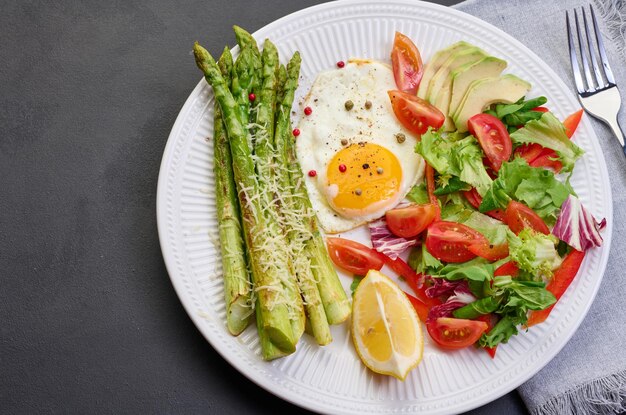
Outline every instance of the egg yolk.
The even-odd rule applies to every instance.
[[[345,216],[354,216],[365,213],[371,213],[395,202],[400,186],[402,178],[402,170],[399,161],[395,155],[387,149],[376,144],[368,143],[356,143],[344,148],[335,154],[328,165],[326,175],[329,192],[328,197],[330,205]]]

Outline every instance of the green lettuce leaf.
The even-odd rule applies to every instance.
[[[409,266],[419,273],[423,273],[429,275],[436,272],[444,265],[429,253],[424,244],[420,246],[413,247],[409,255],[408,262]]]
[[[476,139],[472,136],[468,136],[464,138],[456,140],[449,137],[442,136],[439,132],[429,129],[426,133],[422,135],[421,140],[416,146],[416,152],[420,154],[440,175],[447,176],[456,176],[463,182],[475,187],[481,195],[488,189],[492,181],[488,174],[482,161],[483,157],[483,153]]]
[[[562,259],[559,255],[556,248],[559,241],[555,236],[542,234],[529,228],[525,228],[517,236],[511,232],[508,232],[509,252],[510,258],[517,263],[519,268],[541,278],[550,278],[554,270],[560,266]]]
[[[479,208],[480,212],[485,212],[498,208],[505,209],[511,199],[522,202],[532,209],[547,223],[551,225],[556,221],[560,207],[570,194],[575,194],[569,184],[558,181],[553,173],[547,169],[530,167],[523,158],[517,158],[512,161],[503,163],[498,176],[487,191]]]
[[[406,196],[410,200],[418,204],[425,204],[430,202],[426,185],[423,181],[422,183],[413,186]]]
[[[521,128],[510,135],[511,139],[515,144],[536,143],[544,147],[554,150],[558,156],[558,160],[562,163],[564,172],[571,172],[575,162],[584,152],[566,136],[564,125],[550,112],[545,112],[540,119],[527,122],[523,128]]]

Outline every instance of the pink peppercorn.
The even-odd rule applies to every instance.
[[[338,167],[340,172],[345,172],[347,169],[346,165],[344,164],[340,164]]]
[[[304,114],[308,116],[312,114],[312,108],[307,106],[307,107],[304,108]]]
[[[311,177],[315,177],[317,173],[316,172],[315,170],[311,170],[308,172],[308,176]]]
[[[248,95],[249,101],[254,101],[256,99],[256,95],[253,93],[249,93],[249,97]]]
[[[336,65],[337,65],[338,68],[343,68],[345,66],[345,62],[343,61],[338,61]]]
[[[292,132],[293,136],[297,137],[298,136],[299,136],[301,132],[300,131],[298,128],[294,128]]]

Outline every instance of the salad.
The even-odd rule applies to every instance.
[[[581,203],[568,179],[583,151],[571,140],[582,117],[582,109],[561,121],[551,112],[546,97],[527,97],[531,85],[511,74],[501,74],[507,63],[465,42],[459,42],[437,53],[424,66],[417,47],[405,36],[397,33],[391,57],[398,90],[389,93],[396,118],[416,137],[415,152],[426,161],[426,182],[412,187],[403,205],[387,211],[384,218],[369,224],[372,248],[343,238],[327,238],[329,252],[335,264],[354,275],[353,290],[370,269],[380,270],[385,264],[407,283],[412,292],[406,294],[433,340],[442,348],[455,349],[470,347],[484,348],[493,358],[498,347],[522,330],[543,322],[575,277],[588,250],[602,245],[601,231],[607,220],[597,221]]]

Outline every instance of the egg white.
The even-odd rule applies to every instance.
[[[296,149],[300,165],[303,171],[310,199],[321,226],[326,233],[337,233],[346,231],[383,216],[388,209],[392,208],[404,198],[413,185],[422,180],[424,172],[424,162],[414,151],[416,140],[414,136],[398,122],[393,112],[387,91],[397,89],[390,65],[370,60],[350,60],[344,68],[330,70],[319,73],[309,92],[301,104],[301,111],[308,106],[312,109],[312,113],[301,117],[298,127],[300,134],[296,140]],[[386,148],[396,156],[402,168],[402,177],[398,193],[390,200],[385,203],[378,202],[376,208],[368,213],[347,218],[331,208],[326,197],[332,197],[333,188],[327,186],[326,168],[336,153],[343,148],[342,139],[346,139],[348,144],[364,142],[376,144]],[[407,137],[403,143],[399,143],[396,136],[399,132]],[[345,104],[350,99],[355,106],[350,110],[346,110]],[[366,100],[373,104],[369,109],[365,108]],[[308,174],[313,169],[317,175],[311,178]]]

